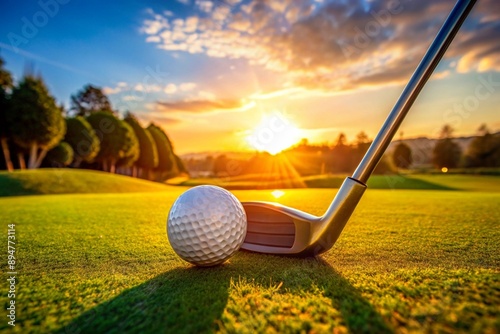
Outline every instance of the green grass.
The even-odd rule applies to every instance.
[[[89,193],[112,193],[162,191],[168,190],[168,187],[158,183],[117,175],[97,171],[66,169],[41,169],[37,170],[31,170],[8,172],[0,172],[0,196],[16,196],[46,194]]]
[[[426,175],[413,174],[411,175],[375,175],[371,176],[367,184],[370,189],[393,189],[438,190],[469,190],[496,191],[498,188],[499,176],[446,174]],[[213,178],[204,178],[190,179],[182,181],[179,185],[186,186],[194,186],[204,184],[209,184],[216,185],[233,190],[240,190],[257,188],[272,189],[279,188],[283,181],[260,181],[254,176],[252,177],[233,177],[221,179]],[[308,188],[339,188],[346,177],[345,175],[318,175],[305,177],[304,176],[303,180]]]
[[[225,265],[213,268],[196,268],[178,259],[169,245],[165,231],[166,216],[172,203],[185,188],[169,186],[165,192],[98,194],[78,194],[6,197],[0,199],[0,210],[5,231],[8,223],[16,223],[19,280],[16,304],[18,308],[16,328],[7,328],[5,319],[0,324],[0,332],[29,333],[180,333],[217,332],[244,333],[267,332],[314,333],[335,332],[371,333],[390,332],[494,333],[500,331],[500,231],[497,224],[500,213],[500,185],[495,178],[488,192],[427,190],[368,190],[334,248],[318,258],[299,259],[239,252]],[[322,214],[337,190],[327,189],[286,190],[280,202],[314,214]],[[269,190],[233,192],[242,200],[273,200]],[[6,293],[1,293],[0,304],[6,309]]]
[[[489,191],[494,192],[498,191],[498,184],[500,181],[500,176],[478,175],[465,175],[451,174],[447,175],[440,174],[442,175],[412,175],[411,178],[417,180],[430,183],[439,184],[444,187],[457,188],[461,190],[476,191]]]

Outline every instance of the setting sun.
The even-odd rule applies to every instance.
[[[254,148],[260,151],[265,151],[273,155],[277,154],[295,144],[301,139],[301,130],[298,128],[288,119],[282,113],[276,112],[276,113],[265,115],[257,126],[252,130],[250,135],[246,139],[249,144]]]

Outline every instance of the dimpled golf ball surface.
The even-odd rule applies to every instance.
[[[239,249],[245,239],[247,222],[245,212],[240,202],[227,190],[214,186],[199,186],[190,189],[183,193],[175,202],[170,211],[167,222],[167,232],[169,241],[174,250],[182,259],[199,266],[211,266],[223,263]]]

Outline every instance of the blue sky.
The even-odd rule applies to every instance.
[[[287,0],[281,1],[241,0],[212,1],[208,0],[138,1],[113,2],[65,0],[20,1],[4,0],[0,6],[0,54],[17,80],[30,64],[42,75],[54,96],[69,107],[69,97],[88,83],[102,87],[120,113],[130,109],[146,124],[152,120],[164,126],[180,153],[193,151],[250,149],[246,138],[272,118],[277,117],[301,130],[300,135],[316,142],[333,142],[341,131],[352,141],[362,129],[373,138],[409,76],[453,5],[455,1],[378,1]],[[450,123],[458,135],[472,134],[484,122],[494,131],[500,130],[500,3],[494,0],[482,0],[476,7],[402,127],[406,137],[435,136],[443,124]]]

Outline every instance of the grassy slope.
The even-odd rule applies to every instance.
[[[486,193],[453,191],[369,190],[334,248],[317,259],[295,259],[240,252],[225,265],[215,268],[199,269],[182,262],[173,252],[166,237],[165,224],[168,209],[184,188],[171,188],[169,192],[130,194],[88,194],[0,198],[3,224],[15,223],[17,228],[20,281],[18,298],[18,324],[13,331],[20,333],[56,331],[61,333],[188,332],[205,332],[213,330],[248,333],[259,332],[297,332],[302,331],[331,332],[334,326],[339,332],[442,331],[480,332],[500,330],[500,284],[499,279],[500,255],[498,220],[500,213],[500,192]],[[279,201],[316,214],[322,214],[336,190],[289,190]],[[241,200],[272,200],[269,191],[235,191]],[[4,320],[0,325],[0,331],[9,333]],[[7,301],[2,293],[0,299],[2,306]]]
[[[97,171],[66,169],[40,169],[38,170],[30,170],[10,172],[0,172],[0,196],[15,196],[45,194],[86,193],[113,193],[130,192],[163,191],[168,190],[168,187],[158,183],[142,180],[120,175],[115,175]]]

